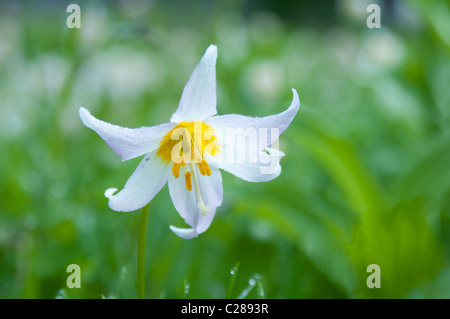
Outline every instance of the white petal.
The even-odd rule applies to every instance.
[[[274,148],[269,147],[264,150],[271,156],[279,157],[277,158],[280,159],[285,156],[284,152],[275,148]]]
[[[217,164],[220,168],[244,180],[251,182],[267,182],[279,176],[281,172],[280,160],[284,155],[284,153],[278,150],[271,148],[267,148],[266,150],[255,153],[245,153],[243,157],[236,149],[229,148],[224,148],[224,157]]]
[[[112,210],[125,212],[132,211],[142,208],[153,199],[153,198],[167,182],[167,177],[169,170],[168,164],[164,164],[159,157],[155,155],[156,151],[146,155],[144,158],[126,183],[124,189],[115,195],[112,195],[112,190],[108,189],[105,193],[109,199],[109,205]]]
[[[222,204],[223,196],[223,190],[222,179],[221,174],[219,168],[213,165],[210,165],[211,171],[211,176],[206,176],[200,175],[197,168],[197,174],[200,191],[202,195],[205,205],[211,209],[205,216],[200,212],[200,216],[199,220],[197,224],[196,230],[198,234],[205,232],[209,227],[214,217],[217,208]],[[198,203],[197,207],[200,211]]]
[[[184,218],[185,222],[192,227],[192,231],[171,226],[171,228],[178,236],[183,237],[187,234],[195,238],[198,234],[205,232],[210,225],[214,217],[216,208],[222,204],[223,193],[221,173],[217,167],[211,165],[211,176],[204,176],[200,174],[196,164],[193,164],[201,196],[205,205],[210,208],[209,212],[204,215],[199,207],[199,200],[196,193],[194,182],[192,179],[192,190],[188,191],[186,188],[184,175],[187,165],[181,169],[179,178],[175,178],[173,175],[169,175],[168,181],[169,185],[169,191],[174,205],[180,216]]]
[[[82,121],[85,125],[99,134],[102,139],[121,157],[123,161],[148,153],[156,149],[162,139],[176,124],[172,123],[161,124],[161,125],[150,127],[142,127],[133,129],[122,127],[108,123],[98,119],[91,115],[87,109],[81,107],[79,110],[79,114]]]
[[[109,188],[104,192],[104,196],[107,198],[110,198],[114,196],[113,194],[116,192],[117,192],[118,189],[116,188]]]
[[[246,152],[254,152],[263,150],[274,143],[282,132],[288,127],[298,111],[300,106],[299,98],[295,89],[292,89],[293,93],[293,99],[289,108],[279,114],[263,117],[253,117],[234,114],[222,115],[215,116],[207,120],[206,123],[216,130],[220,140],[224,144]]]
[[[188,228],[180,228],[170,225],[170,229],[178,236],[184,239],[191,239],[198,236],[197,232],[192,228],[186,229]]]
[[[183,91],[177,111],[172,116],[170,120],[172,122],[178,122],[199,120],[203,120],[217,114],[216,107],[216,73],[217,47],[214,45],[210,45],[191,75]]]

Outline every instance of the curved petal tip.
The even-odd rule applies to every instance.
[[[193,228],[188,229],[186,228],[180,228],[170,225],[170,229],[178,236],[184,239],[191,239],[198,236],[198,235],[195,229]]]
[[[118,189],[116,188],[109,188],[105,191],[104,195],[105,197],[111,199],[109,198],[113,197],[114,193],[117,192]]]
[[[294,107],[300,107],[300,101],[299,96],[296,90],[297,89],[292,88],[293,95],[293,99],[292,104],[296,106]]]

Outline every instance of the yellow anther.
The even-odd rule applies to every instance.
[[[205,160],[205,156],[213,156],[220,152],[220,146],[217,142],[217,139],[212,128],[208,125],[200,121],[194,122],[182,122],[177,125],[162,138],[157,153],[163,163],[172,164],[172,173],[175,178],[179,178],[181,167],[189,166],[189,171],[185,171],[185,183],[187,191],[192,191],[194,187],[198,203],[197,208],[205,215],[211,210],[209,206],[205,204],[200,190],[198,176],[195,175],[194,163],[198,165],[198,170],[201,175],[206,176],[211,176],[211,170],[208,164]]]
[[[181,164],[179,163],[174,163],[172,166],[172,173],[175,178],[178,178],[180,173],[180,168]]]
[[[211,175],[211,170],[209,166],[206,161],[203,161],[203,163],[205,167],[206,175],[209,176]]]
[[[205,175],[204,166],[203,167],[203,162],[201,163],[196,164],[198,165],[199,171],[201,175]]]
[[[198,163],[199,170],[201,175],[205,175],[210,176],[211,174],[211,170],[209,166],[205,160],[202,160],[202,163]]]
[[[192,190],[192,183],[191,178],[191,174],[189,171],[185,173],[185,182],[187,190],[190,191]]]
[[[182,157],[182,162],[186,163],[190,162],[200,163],[205,155],[216,155],[220,147],[217,143],[215,135],[211,134],[213,130],[210,126],[200,121],[196,122],[181,122],[164,136],[157,151],[157,156],[159,156],[164,163],[175,162],[179,162],[180,157]]]

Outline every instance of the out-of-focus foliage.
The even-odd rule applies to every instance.
[[[0,11],[0,298],[135,298],[138,212],[117,213],[110,210],[102,193],[109,187],[122,187],[141,159],[123,162],[95,133],[83,126],[78,116],[78,107],[85,106],[97,117],[122,126],[135,127],[164,123],[176,109],[185,82],[210,42],[219,46],[217,70],[219,112],[263,116],[282,111],[290,103],[292,87],[298,90],[302,105],[299,113],[280,139],[280,147],[286,154],[282,161],[283,172],[276,180],[261,184],[246,183],[224,172],[224,200],[209,230],[194,240],[184,241],[170,232],[168,225],[184,226],[165,187],[151,202],[147,241],[147,289],[149,298],[221,298],[227,297],[306,298],[450,298],[450,196],[450,6],[449,1],[381,1],[382,29],[366,28],[367,6],[372,0],[310,1],[80,1],[82,29],[66,28],[66,6],[73,1],[2,1]],[[66,266],[78,263],[82,272],[82,289],[66,288]],[[366,266],[377,263],[381,269],[381,289],[368,289]]]

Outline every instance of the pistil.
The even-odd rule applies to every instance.
[[[197,179],[195,175],[194,168],[192,164],[193,163],[189,163],[190,168],[192,173],[192,178],[194,182],[194,186],[196,191],[199,202],[197,206],[200,210],[205,217],[206,215],[211,209],[207,204],[206,206],[201,195]]]

